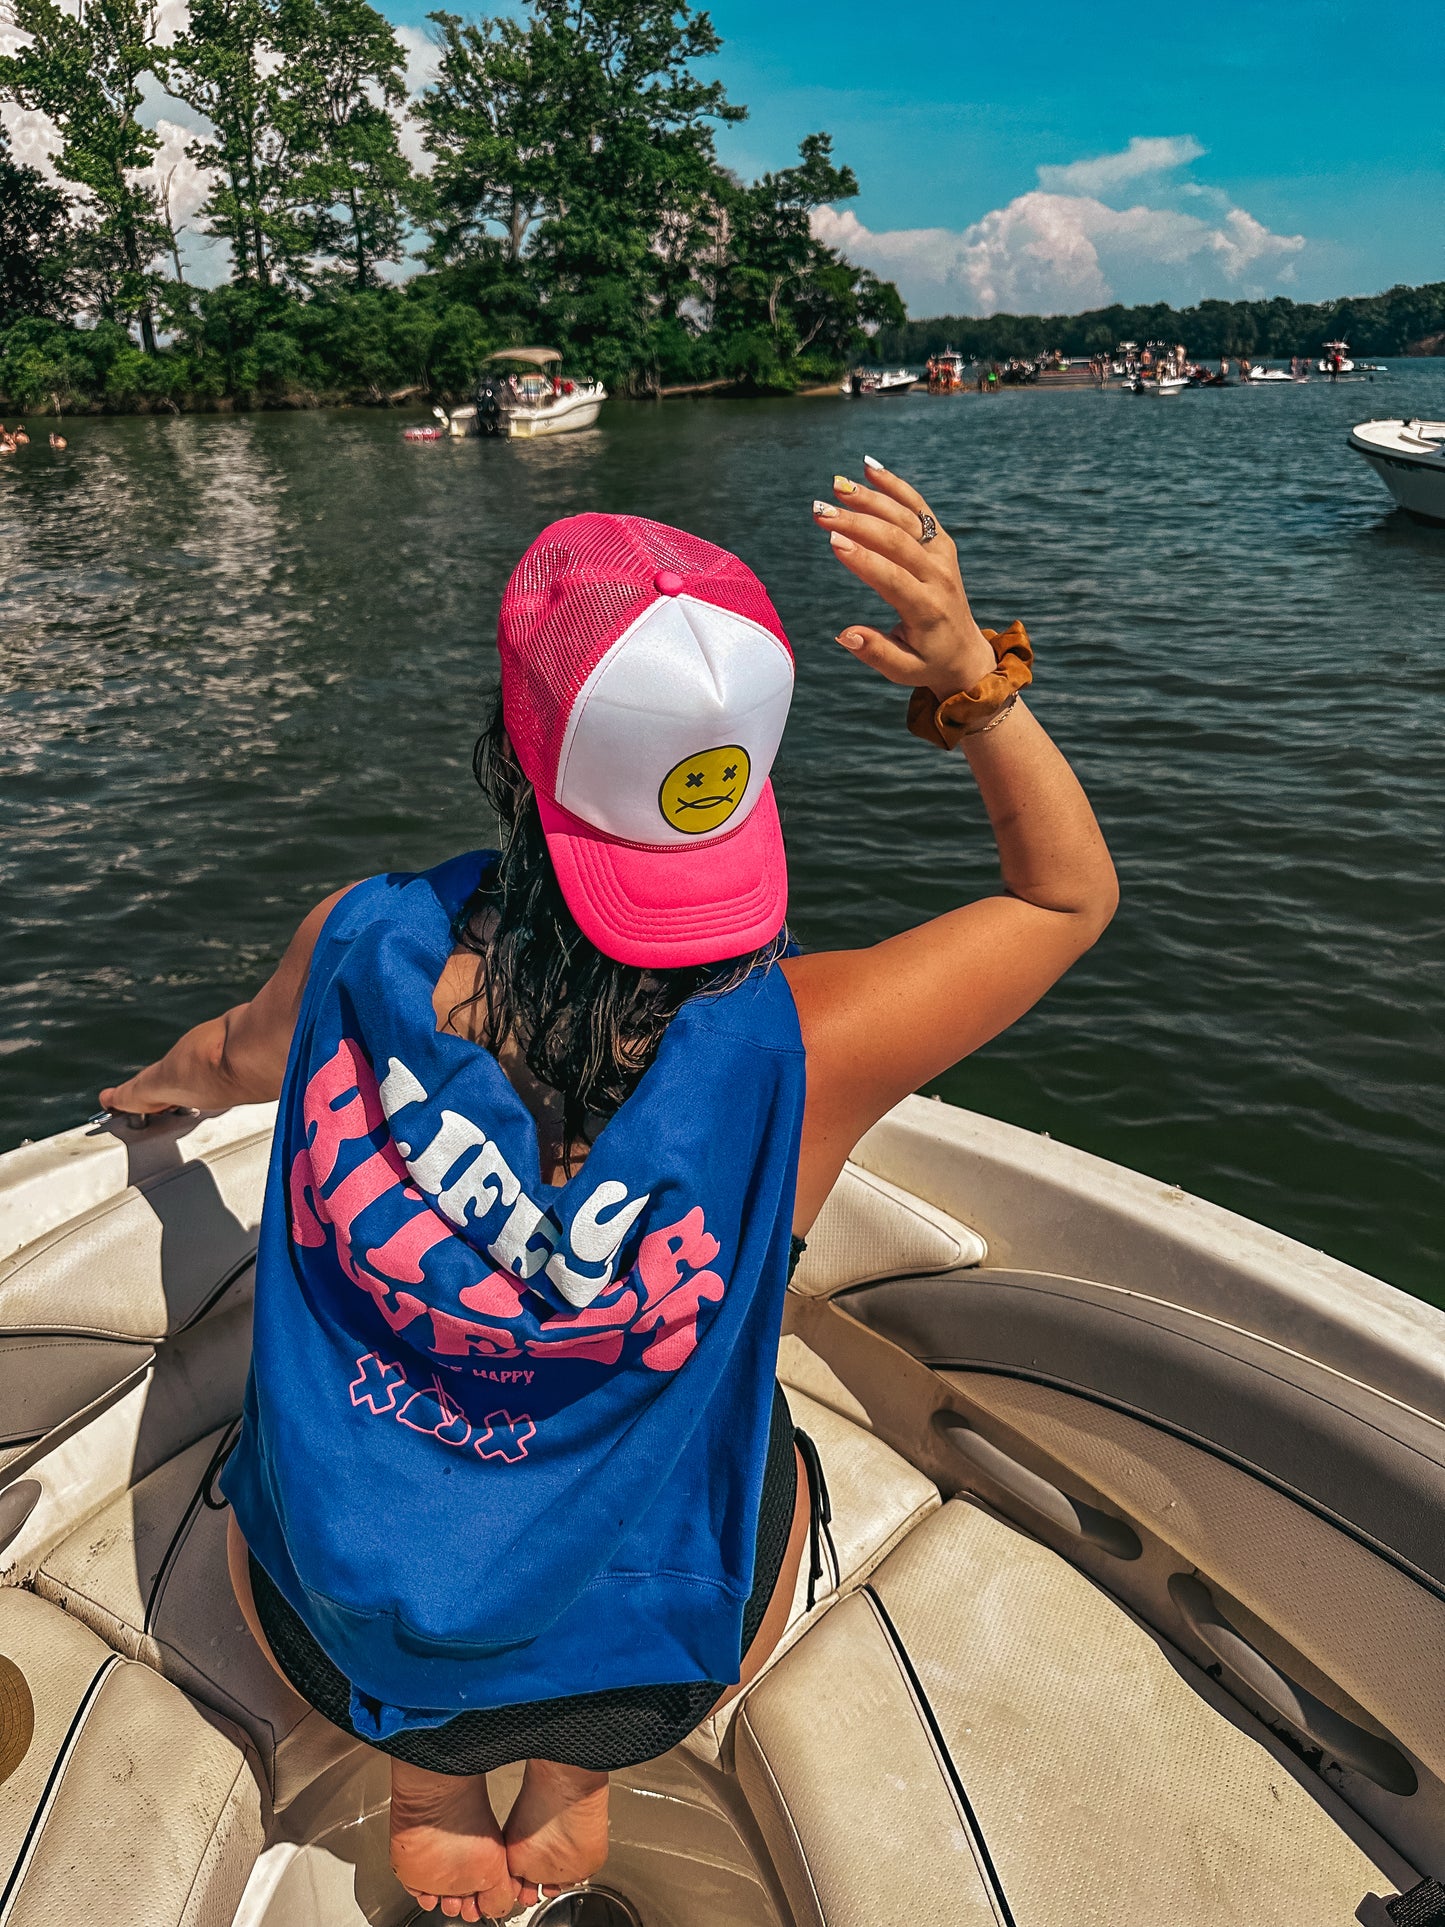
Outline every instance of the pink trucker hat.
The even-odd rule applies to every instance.
[[[786,856],[769,775],[791,701],[794,661],[778,616],[757,577],[733,554],[673,527],[628,515],[586,513],[551,524],[518,563],[503,596],[498,627],[504,718],[518,761],[537,793],[543,828],[562,892],[581,930],[602,952],[626,964],[664,968],[696,965],[746,953],[772,940],[786,918]]]

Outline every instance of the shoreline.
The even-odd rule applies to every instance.
[[[342,410],[425,414],[435,402],[454,408],[470,400],[470,394],[444,390],[430,391],[418,385],[381,395],[336,391],[296,391],[280,396],[245,395],[195,396],[178,403],[174,398],[140,398],[124,403],[76,400],[56,409],[53,398],[43,407],[27,408],[0,391],[0,420],[61,422],[109,418],[301,413]],[[755,402],[764,401],[878,399],[850,397],[841,391],[840,378],[787,391],[760,390],[729,378],[674,386],[647,393],[610,395],[609,402],[639,405],[698,400]],[[1039,381],[1012,388],[1002,383],[996,392],[1105,392],[1121,383]],[[1445,359],[1445,345],[1440,354],[1385,357],[1386,362],[1421,368]],[[976,392],[970,385],[936,399],[949,399]],[[913,395],[929,393],[921,380]]]

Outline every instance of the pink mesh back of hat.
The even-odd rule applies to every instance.
[[[532,783],[553,797],[560,752],[571,710],[588,676],[608,649],[659,595],[655,577],[663,570],[682,578],[680,591],[763,626],[788,647],[781,622],[761,582],[739,558],[709,542],[667,525],[628,515],[586,513],[553,523],[536,538],[516,567],[502,598],[497,641],[502,662],[504,721],[520,762]]]

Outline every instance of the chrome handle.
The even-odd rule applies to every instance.
[[[933,1427],[959,1454],[1018,1501],[1064,1531],[1120,1559],[1133,1561],[1142,1555],[1142,1545],[1137,1535],[1124,1521],[1072,1497],[985,1439],[956,1412],[942,1409],[934,1414]]]
[[[1177,1573],[1168,1580],[1171,1598],[1201,1644],[1275,1712],[1341,1762],[1393,1795],[1414,1795],[1419,1783],[1414,1769],[1397,1747],[1335,1711],[1277,1668],[1231,1625],[1220,1611],[1206,1585],[1196,1577]]]

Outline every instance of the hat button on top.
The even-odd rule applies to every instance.
[[[657,572],[654,579],[654,585],[658,593],[665,596],[675,596],[681,593],[684,587],[684,578],[672,569],[662,569]]]

